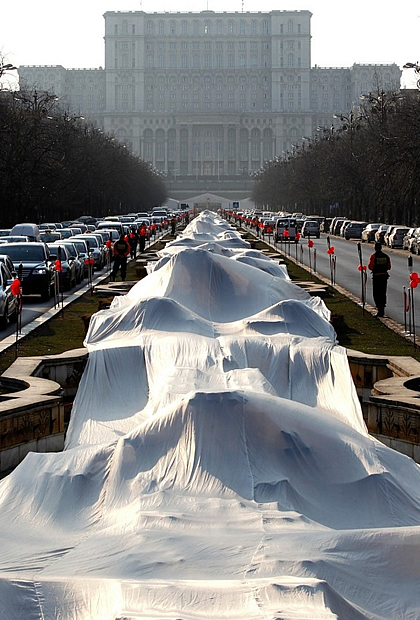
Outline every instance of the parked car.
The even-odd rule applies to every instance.
[[[97,236],[93,234],[83,234],[78,236],[75,238],[81,239],[89,243],[89,250],[94,261],[94,270],[102,270],[105,264],[105,251],[104,246],[101,239],[100,241]]]
[[[341,228],[344,221],[348,221],[347,218],[338,218],[334,220],[333,221],[330,228],[330,230],[331,234],[335,235],[339,235],[340,233]]]
[[[379,243],[384,244],[384,238],[385,234],[388,230],[390,228],[389,225],[381,224],[375,234],[375,243]]]
[[[79,252],[75,244],[70,240],[64,240],[59,244],[66,247],[72,257],[73,257],[76,270],[76,284],[79,284],[83,280],[85,276],[84,263],[84,259]]]
[[[403,240],[409,229],[407,228],[395,227],[391,233],[388,238],[388,246],[391,248],[403,248]]]
[[[345,231],[347,227],[351,222],[351,220],[346,220],[342,223],[341,227],[338,232],[339,236],[344,237],[345,235]]]
[[[61,235],[62,239],[67,239],[73,236],[74,234],[74,233],[71,228],[63,228],[58,231],[62,234]]]
[[[325,218],[323,222],[321,223],[320,230],[321,232],[328,233],[330,232],[330,227],[333,220],[333,218]]]
[[[289,217],[278,217],[275,221],[275,231],[274,238],[276,242],[286,241],[298,243],[296,236],[298,232],[297,221],[295,218]]]
[[[7,253],[13,262],[16,273],[19,271],[19,266],[22,265],[22,284],[23,294],[37,294],[41,296],[42,300],[46,301],[50,299],[54,286],[54,264],[50,257],[49,247],[44,242],[21,242],[7,244]]]
[[[6,236],[0,236],[0,243],[23,242],[28,242],[30,241],[29,237],[22,235],[8,235]]]
[[[9,267],[6,262],[0,261],[0,329],[2,330],[6,329],[10,321],[16,321],[18,316],[18,299],[12,292],[11,287],[14,277]]]
[[[14,278],[15,276],[16,278],[16,271],[13,263],[10,257],[6,254],[0,254],[0,261],[1,263],[5,263],[8,269]]]
[[[320,223],[314,220],[305,220],[303,224],[301,233],[302,237],[308,237],[308,240],[311,236],[313,237],[320,238]]]
[[[68,249],[64,244],[54,243],[48,244],[51,256],[54,261],[60,259],[61,265],[60,284],[63,290],[70,290],[77,285],[77,268],[73,257]]]
[[[395,228],[399,227],[395,225],[390,225],[386,231],[385,230],[384,239],[384,244],[388,246],[389,246],[389,237]]]
[[[99,222],[97,226],[97,230],[101,230],[106,229],[106,230],[113,229],[117,230],[120,235],[124,230],[123,225],[120,221],[110,220],[104,220],[103,222]]]
[[[89,249],[86,241],[82,238],[72,237],[71,242],[76,248],[80,259],[83,265],[83,278],[88,276],[89,270],[88,260],[89,258]]]
[[[21,223],[14,225],[10,232],[10,235],[21,235],[29,237],[30,241],[40,241],[39,235],[40,231],[38,225],[31,223]]]
[[[375,235],[377,231],[381,225],[380,223],[369,223],[363,230],[361,236],[361,241],[370,243],[375,241]]]
[[[344,232],[344,236],[346,240],[355,239],[361,239],[362,233],[368,222],[351,221],[345,228]]]
[[[52,231],[50,230],[40,231],[40,241],[42,241],[46,243],[52,243],[58,241],[62,239],[61,231],[56,230]]]
[[[411,229],[410,227],[406,235],[404,236],[403,241],[402,248],[411,252],[411,249],[412,241],[415,236],[416,232],[418,229],[413,227]]]

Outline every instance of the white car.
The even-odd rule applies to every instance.
[[[318,222],[314,220],[305,220],[302,227],[301,234],[302,237],[309,237],[307,238],[313,237],[320,238],[320,227],[319,222]]]

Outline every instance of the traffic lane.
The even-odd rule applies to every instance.
[[[386,315],[404,326],[404,304],[403,287],[410,288],[409,284],[410,280],[409,275],[408,258],[412,257],[413,271],[420,272],[420,257],[414,256],[403,250],[386,248],[384,246],[384,251],[389,254],[392,266],[388,283]],[[358,268],[360,264],[358,250],[358,240],[346,240],[340,237],[330,236],[330,244],[334,249],[334,254],[336,262],[336,270],[335,279],[336,283],[357,296],[362,301],[362,284],[361,273]],[[328,246],[327,241],[327,235],[321,235],[321,239],[314,239],[314,248],[316,248],[316,270],[325,277],[330,278],[330,257],[327,253]],[[362,263],[367,267],[370,255],[374,252],[374,244],[361,243]],[[374,306],[371,277],[369,270],[367,270],[366,302]],[[309,267],[309,249],[306,242],[301,242],[303,250],[303,263]],[[416,319],[416,330],[420,324]],[[314,256],[312,248],[312,266]],[[416,291],[414,291],[414,300],[416,297]]]
[[[21,327],[23,327],[41,316],[46,312],[61,302],[61,291],[58,301],[53,297],[47,302],[41,301],[39,296],[35,295],[31,295],[23,296],[23,301],[21,319]],[[69,291],[62,292],[64,300],[81,289],[86,288],[87,291],[91,285],[86,277],[81,283]],[[94,271],[92,275],[92,285],[99,279],[109,276],[111,269],[111,264],[109,263],[100,271]],[[0,342],[10,336],[16,333],[17,329],[16,323],[12,323],[4,330],[0,331]],[[147,241],[145,251],[150,251],[155,242],[165,235],[167,231],[163,231]],[[129,259],[129,262],[141,258],[141,254],[137,254],[136,259]]]
[[[59,307],[63,301],[76,292],[82,289],[88,290],[96,281],[109,275],[110,270],[107,266],[100,271],[94,271],[91,282],[86,278],[79,284],[74,287],[70,290],[59,294],[57,299],[53,295],[49,301],[41,301],[40,296],[36,295],[24,295],[23,300],[20,327],[23,327],[30,323],[41,316],[53,307]],[[10,323],[8,327],[0,332],[0,341],[15,333],[18,328],[16,323]]]

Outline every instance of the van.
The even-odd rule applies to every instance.
[[[308,237],[308,239],[312,236],[318,238],[320,238],[320,225],[318,221],[312,220],[305,220],[302,227],[302,232],[301,230],[302,237]]]
[[[120,235],[124,232],[124,225],[119,221],[105,220],[103,221],[98,223],[96,229],[96,230],[100,231],[101,230],[113,229],[117,230]]]
[[[31,242],[40,241],[40,231],[38,225],[31,223],[21,223],[15,225],[11,230],[10,235],[17,236],[24,236],[28,237]]]
[[[298,230],[297,227],[297,222],[295,218],[289,217],[280,217],[276,220],[275,229],[275,241],[277,242],[288,241],[297,243],[298,240],[297,235]]]

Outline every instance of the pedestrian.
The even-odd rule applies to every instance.
[[[121,277],[122,281],[125,281],[126,274],[127,268],[127,258],[130,253],[130,244],[126,239],[124,233],[121,233],[119,238],[114,244],[113,248],[114,258],[114,262],[112,271],[111,276],[111,281],[115,281],[117,274],[120,269],[121,272]]]
[[[373,295],[374,301],[377,308],[377,317],[383,317],[387,299],[387,284],[391,267],[391,262],[389,256],[382,251],[382,245],[379,243],[375,243],[375,252],[370,256],[368,266],[372,273]]]
[[[174,236],[175,236],[176,228],[176,218],[174,217],[172,217],[171,222],[171,235]]]
[[[130,246],[130,255],[132,259],[136,259],[136,253],[138,241],[138,234],[136,229],[132,228],[129,234],[129,239],[128,239]]]
[[[140,253],[143,253],[145,249],[146,244],[147,230],[145,223],[143,223],[140,228],[139,231],[139,249]]]

